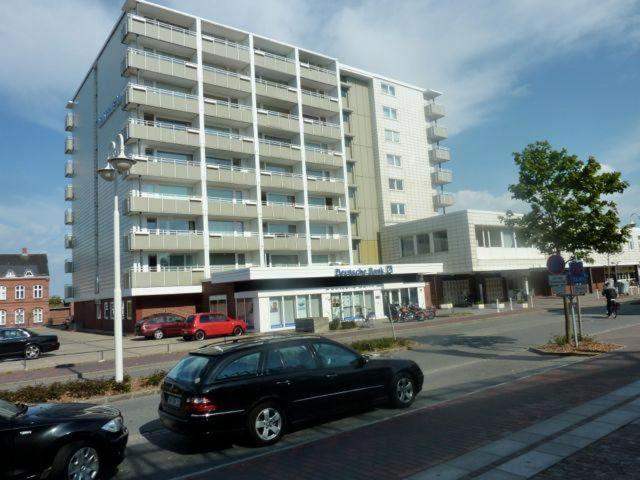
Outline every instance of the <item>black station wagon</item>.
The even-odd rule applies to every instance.
[[[353,407],[380,402],[387,402],[398,408],[409,407],[422,387],[423,373],[414,361],[395,359],[372,359],[361,355],[341,344],[319,336],[280,336],[268,338],[242,340],[229,344],[209,345],[191,353],[180,361],[168,374],[163,383],[159,411],[160,420],[168,428],[182,434],[212,434],[216,436],[245,432],[256,445],[267,445],[277,442],[287,428],[294,424]]]

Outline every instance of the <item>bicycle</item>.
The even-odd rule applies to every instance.
[[[612,310],[611,315],[613,319],[617,318],[620,307],[620,303],[614,300],[612,302]]]

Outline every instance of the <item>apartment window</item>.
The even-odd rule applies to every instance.
[[[173,160],[179,163],[193,162],[193,155],[191,154],[166,151],[162,151],[158,150],[157,152],[157,156],[164,159]]]
[[[394,86],[386,83],[381,83],[381,88],[383,93],[391,96],[395,96],[396,95],[395,88]]]
[[[33,288],[33,298],[36,299],[42,299],[43,297],[43,286],[41,285],[34,285]]]
[[[393,108],[389,107],[383,106],[383,114],[384,118],[392,120],[397,120],[397,110]]]
[[[6,286],[0,286],[0,300],[5,300],[7,299],[6,294],[7,296],[7,290]]]
[[[387,154],[386,156],[388,165],[396,167],[400,167],[401,165],[401,156],[392,154]]]
[[[430,252],[430,239],[429,234],[420,234],[416,236],[417,252],[418,255],[429,254]]]
[[[19,285],[15,287],[15,299],[17,300],[21,300],[25,299],[25,287],[21,285]]]
[[[2,310],[0,310],[0,325],[6,325],[6,315],[7,317],[6,311]]]
[[[312,257],[312,264],[319,264],[328,265],[329,263],[329,255],[325,254],[313,254]]]
[[[391,213],[395,215],[404,215],[405,213],[405,204],[403,203],[391,203]]]
[[[25,313],[24,309],[17,309],[14,313],[14,323],[17,325],[24,324],[25,322]]]
[[[415,256],[415,251],[414,236],[404,236],[400,237],[401,257]]]
[[[385,141],[397,143],[401,142],[400,141],[400,132],[392,130],[387,129],[386,128],[384,132],[385,134]]]
[[[502,244],[503,248],[516,248],[515,233],[513,230],[503,230],[502,233]]]
[[[395,190],[402,191],[403,189],[403,180],[399,179],[390,178],[389,181],[389,187],[391,190]]]
[[[448,252],[448,238],[447,231],[445,230],[443,231],[437,231],[433,233],[434,253],[442,252]]]
[[[503,246],[502,241],[502,233],[500,227],[480,226],[476,226],[476,237],[479,247],[486,247],[484,248],[494,247],[494,248]]]
[[[37,308],[33,310],[33,323],[42,323],[43,321],[43,309],[41,308]]]

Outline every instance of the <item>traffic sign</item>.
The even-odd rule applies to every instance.
[[[547,260],[547,268],[550,274],[562,274],[565,269],[565,262],[564,258],[560,255],[550,255]]]
[[[567,284],[567,276],[563,274],[555,274],[553,275],[549,275],[548,278],[549,283],[552,294],[561,294],[565,292],[565,288]]]
[[[586,283],[586,273],[584,269],[583,262],[579,261],[571,261],[569,264],[569,269],[570,283],[573,285],[580,285]]]
[[[586,295],[588,290],[588,285],[584,284],[575,284],[577,285],[573,285],[572,289],[574,295]]]

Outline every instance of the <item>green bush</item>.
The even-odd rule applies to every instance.
[[[355,321],[343,321],[342,323],[341,321],[340,328],[343,329],[351,329],[356,328],[357,325]]]
[[[27,403],[41,403],[59,400],[63,397],[70,397],[75,399],[79,399],[112,394],[126,393],[131,391],[131,376],[125,375],[123,383],[118,383],[113,379],[95,379],[75,380],[64,382],[57,382],[47,385],[30,385],[22,387],[14,391],[0,391],[0,399],[12,402]]]
[[[573,335],[568,341],[566,335],[557,335],[552,338],[551,343],[552,343],[558,346],[563,346],[569,344],[574,344],[574,339]],[[594,341],[592,337],[585,335],[578,335],[578,341],[581,342],[585,341],[586,342],[592,342]]]
[[[351,348],[360,353],[372,352],[399,347],[406,347],[411,344],[409,340],[402,338],[394,339],[390,337],[383,338],[380,338],[368,340],[362,340],[356,341],[351,344]]]
[[[140,384],[144,387],[155,387],[160,385],[166,376],[167,372],[163,370],[157,370],[149,376],[143,377],[140,380]]]
[[[340,323],[341,323],[339,319],[334,319],[329,322],[329,329],[332,330],[336,330],[340,329]]]

